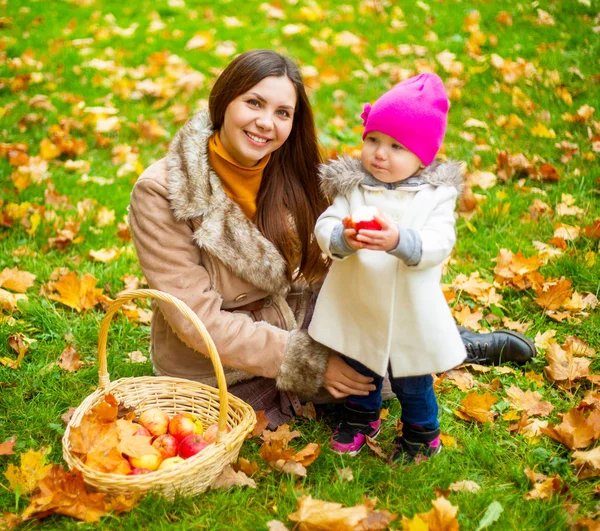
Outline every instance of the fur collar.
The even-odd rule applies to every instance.
[[[359,159],[345,157],[330,161],[320,166],[320,185],[324,194],[331,199],[339,195],[347,195],[367,177],[371,177],[364,167]],[[441,162],[435,161],[419,174],[420,179],[426,184],[434,186],[454,186],[460,195],[464,186],[464,163],[456,161]]]
[[[261,234],[256,226],[226,194],[216,173],[210,168],[208,160],[208,140],[214,132],[208,111],[202,111],[194,116],[179,130],[171,143],[167,157],[169,198],[176,220],[183,221],[199,218],[200,224],[194,234],[196,244],[218,259],[239,278],[268,293],[285,293],[289,287],[284,259],[273,244]]]

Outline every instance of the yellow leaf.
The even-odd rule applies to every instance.
[[[36,451],[30,450],[20,456],[20,468],[10,463],[4,475],[9,480],[9,488],[14,491],[18,486],[21,494],[27,494],[33,491],[41,480],[45,477],[52,466],[45,464],[45,451]]]
[[[89,274],[84,274],[80,280],[75,272],[70,272],[57,282],[52,284],[51,289],[58,291],[60,295],[53,294],[49,295],[50,299],[55,300],[78,311],[90,309],[97,304],[109,300],[103,293],[101,289],[95,287],[97,280],[95,277]]]
[[[61,155],[61,149],[55,145],[52,141],[45,137],[41,142],[40,147],[40,154],[43,159],[48,160],[53,159]]]
[[[548,129],[544,124],[539,123],[534,127],[530,131],[533,136],[544,138],[556,138],[556,134],[552,129]]]

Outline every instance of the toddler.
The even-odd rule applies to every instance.
[[[380,430],[381,387],[386,371],[401,406],[403,427],[393,458],[405,464],[427,459],[441,450],[438,410],[431,373],[444,371],[463,363],[466,352],[440,286],[442,264],[449,255],[455,242],[455,204],[463,183],[463,166],[457,162],[433,162],[445,135],[449,103],[441,80],[436,74],[426,73],[403,81],[381,96],[372,107],[367,104],[362,115],[364,126],[361,160],[346,158],[322,165],[321,186],[333,204],[317,219],[315,234],[321,249],[335,261],[319,294],[309,332],[315,340],[343,354],[345,361],[362,374],[373,377],[377,389],[366,396],[349,396],[344,407],[344,418],[332,435],[332,448],[339,453],[355,456],[366,443],[366,436],[375,437]],[[373,227],[381,230],[356,229],[352,214],[366,206],[375,211]]]

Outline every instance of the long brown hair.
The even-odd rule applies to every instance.
[[[230,63],[217,79],[209,97],[209,111],[213,126],[217,131],[222,127],[226,109],[230,102],[253,87],[263,79],[270,76],[279,77],[286,76],[296,88],[297,102],[290,135],[280,148],[273,152],[264,172],[257,198],[256,224],[261,233],[275,245],[286,261],[288,277],[291,282],[300,257],[299,273],[309,284],[320,279],[326,274],[326,266],[313,234],[314,226],[319,215],[327,206],[326,200],[320,191],[318,181],[318,166],[321,161],[312,111],[299,70],[291,60],[271,50],[252,50],[239,56]],[[290,224],[289,216],[293,219],[295,230]]]

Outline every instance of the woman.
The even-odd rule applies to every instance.
[[[354,371],[334,352],[312,340],[305,330],[310,319],[313,297],[328,270],[312,234],[316,219],[327,206],[318,186],[319,155],[312,112],[299,71],[291,60],[269,50],[254,50],[238,56],[217,79],[209,98],[209,110],[193,116],[174,137],[167,156],[154,164],[141,175],[132,192],[129,221],[142,270],[150,286],[183,300],[204,322],[220,354],[230,392],[248,401],[257,410],[264,409],[273,426],[289,420],[291,411],[301,411],[296,394],[312,398],[323,386],[336,399],[352,394],[365,395],[374,388],[370,379]],[[215,386],[216,379],[204,344],[188,321],[172,306],[159,301],[152,320],[152,360],[157,374],[188,378]],[[508,332],[480,335],[463,330],[469,360],[481,362],[526,361],[535,353],[532,344],[521,336]]]

